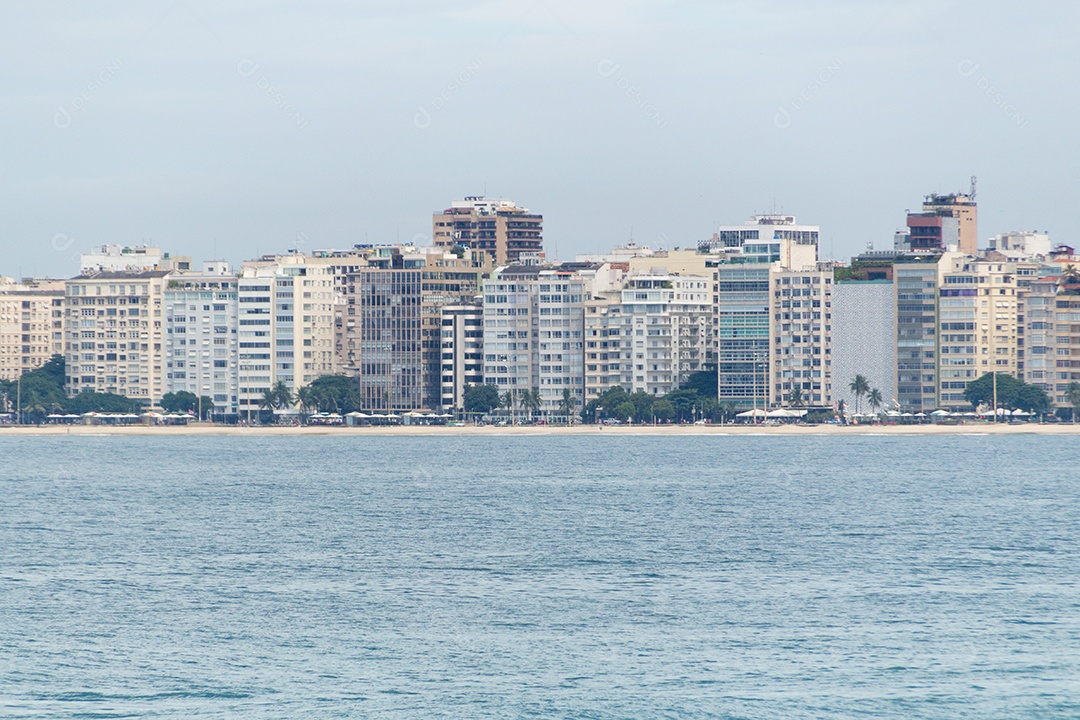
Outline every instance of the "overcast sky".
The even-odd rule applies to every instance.
[[[781,210],[822,228],[822,256],[844,258],[873,242],[883,250],[925,193],[965,190],[977,174],[980,246],[994,233],[1014,229],[1048,230],[1055,242],[1075,242],[1080,223],[1075,208],[1078,5],[1059,2],[660,2],[599,0],[284,2],[183,0],[108,2],[9,2],[0,9],[0,238],[0,275],[71,275],[78,269],[73,254],[103,243],[150,244],[200,260],[218,256],[236,263],[259,253],[349,247],[357,242],[430,242],[431,213],[468,194],[507,198],[544,215],[548,257],[570,258],[633,240],[656,247],[693,246],[720,224],[740,223],[755,212]]]

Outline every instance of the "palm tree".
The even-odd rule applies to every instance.
[[[508,390],[501,398],[501,406],[506,408],[508,412],[508,416],[512,418],[512,413],[515,401],[513,390]]]
[[[880,390],[874,388],[869,391],[868,398],[868,403],[874,411],[876,413],[883,404],[883,398]]]
[[[541,406],[542,402],[539,388],[535,388],[530,390],[526,389],[521,391],[519,401],[520,406],[523,411],[529,411],[530,418],[534,417]]]
[[[559,403],[560,412],[566,415],[567,420],[567,424],[573,424],[573,414],[577,404],[577,398],[569,388],[563,388],[562,397]]]
[[[297,391],[296,396],[302,410],[306,412],[313,408],[318,411],[317,399],[314,391],[311,386],[304,386]]]
[[[279,380],[273,387],[272,392],[275,399],[275,407],[279,410],[294,404],[295,400],[292,392],[288,386],[284,381]]]
[[[1080,409],[1080,382],[1074,381],[1069,383],[1066,389],[1066,397],[1067,401],[1072,407],[1072,422],[1075,423],[1077,410]]]
[[[850,383],[849,388],[851,392],[855,394],[856,400],[856,414],[858,414],[860,405],[861,397],[870,391],[870,387],[868,381],[864,375],[857,374]]]
[[[1071,263],[1066,265],[1062,275],[1062,280],[1067,284],[1080,284],[1080,269]]]
[[[276,406],[276,396],[272,388],[266,388],[263,392],[258,405],[261,410],[268,410],[272,412]]]
[[[804,403],[801,387],[795,386],[790,392],[788,397],[789,405],[796,408],[801,407]]]

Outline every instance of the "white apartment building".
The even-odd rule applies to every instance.
[[[293,393],[321,376],[335,373],[335,297],[333,264],[323,259],[299,254],[270,256],[244,264],[237,279],[238,411],[244,417],[258,411],[263,392],[282,381]]]
[[[463,409],[464,391],[469,385],[484,385],[483,366],[484,339],[483,322],[483,308],[481,304],[444,305],[439,310],[441,318],[440,379],[440,405],[443,412]]]
[[[175,273],[168,278],[164,295],[165,327],[165,393],[184,391],[212,398],[214,415],[231,415],[237,413],[238,393],[237,279],[225,261],[207,262],[201,272]]]
[[[0,278],[0,379],[14,380],[24,373],[42,366],[55,355],[62,355],[64,351],[63,322],[64,280],[31,280],[18,283],[10,278]]]
[[[630,392],[642,391],[652,395],[663,395],[675,390],[693,373],[704,369],[711,348],[713,309],[711,301],[711,283],[707,277],[653,274],[628,277],[622,290],[623,352],[621,374],[623,387]]]
[[[163,337],[164,331],[163,302],[167,271],[155,270],[136,272],[90,272],[67,281],[64,301],[66,388],[69,396],[88,391],[120,394],[140,401],[145,407],[155,407],[164,393]]]
[[[784,267],[795,269],[812,269],[816,263],[820,231],[819,226],[799,225],[793,215],[773,214],[753,215],[743,225],[720,226],[714,235],[699,244],[699,251],[705,253],[740,255],[744,262],[767,263],[779,262]]]
[[[832,401],[832,319],[833,269],[831,263],[821,263],[817,269],[811,270],[774,269],[771,275],[771,371],[772,397],[784,405],[792,404],[792,394],[795,389],[802,405],[813,406],[829,405]]]
[[[172,270],[184,272],[191,270],[191,258],[186,256],[171,256],[159,248],[146,246],[131,247],[112,244],[105,244],[88,253],[80,254],[80,275],[95,272],[130,272],[160,270]]]
[[[1005,233],[1001,233],[990,239],[988,248],[1012,259],[1035,258],[1048,258],[1052,251],[1052,245],[1048,234],[1031,231],[1013,231]]]
[[[569,389],[581,408],[584,396],[584,302],[591,287],[588,271],[595,268],[566,265],[553,267],[533,266],[510,266],[497,269],[484,286],[484,382],[497,385],[501,392],[540,390],[541,414],[558,414],[564,389]]]
[[[1066,404],[1065,392],[1057,392],[1055,383],[1057,361],[1056,304],[1059,291],[1059,277],[1051,276],[1034,281],[1028,293],[1023,297],[1025,332],[1025,346],[1024,381],[1042,388],[1057,404]]]

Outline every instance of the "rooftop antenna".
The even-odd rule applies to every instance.
[[[970,179],[970,198],[973,203],[975,201],[976,193],[977,177],[973,174]]]

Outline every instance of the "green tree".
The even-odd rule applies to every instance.
[[[1080,284],[1080,270],[1072,263],[1066,265],[1062,275],[1061,280],[1064,284]]]
[[[173,393],[166,393],[161,399],[159,403],[162,410],[169,413],[201,413],[200,419],[204,419],[208,413],[212,413],[214,409],[213,399],[208,396],[198,396],[186,390]]]
[[[91,412],[106,413],[138,413],[142,407],[139,401],[121,395],[109,393],[83,392],[67,400],[65,407],[66,411],[73,414],[82,414]]]
[[[1041,387],[1026,383],[1022,383],[1018,389],[1017,396],[1014,409],[1020,409],[1033,414],[1041,414],[1050,410],[1052,403],[1047,393]]]
[[[325,412],[347,413],[359,410],[360,406],[360,397],[357,379],[342,375],[325,375],[317,378],[311,383],[297,391],[295,400],[303,406]],[[285,406],[293,405],[291,400]]]
[[[272,388],[266,388],[263,392],[259,400],[258,406],[261,410],[273,412],[276,407],[277,399],[275,394]]]
[[[614,417],[623,422],[626,422],[633,418],[635,413],[635,407],[633,402],[627,400],[618,405],[614,410]]]
[[[299,388],[296,394],[296,398],[302,412],[309,412],[314,409],[318,413],[318,408],[317,399],[310,385]]]
[[[707,397],[718,397],[718,370],[714,367],[709,369],[692,373],[688,376],[685,382],[681,385],[681,389],[696,391],[700,396]]]
[[[559,407],[560,411],[566,418],[567,424],[572,424],[573,414],[578,402],[576,397],[570,388],[564,388],[562,392],[562,396],[559,402]]]
[[[535,389],[525,391],[521,394],[525,397],[525,405],[529,412],[529,417],[535,417],[543,404],[543,398],[540,397],[540,388],[533,388]]]
[[[788,397],[788,401],[791,407],[799,408],[803,406],[804,402],[802,391],[798,386],[794,386],[790,392]]]
[[[867,400],[869,405],[876,414],[881,407],[883,404],[883,397],[881,393],[877,388],[874,388],[869,391]]]
[[[498,387],[492,383],[485,385],[470,385],[465,388],[463,395],[463,410],[468,413],[487,414],[500,407],[501,403]]]
[[[980,406],[994,407],[994,373],[986,373],[981,377],[969,383],[963,393],[964,397],[976,411]],[[1017,407],[1017,400],[1020,387],[1023,383],[1007,373],[996,373],[996,384],[997,408],[1013,409]]]
[[[652,416],[652,404],[656,401],[656,397],[643,391],[637,391],[628,397],[635,407],[634,417],[637,422],[644,422],[650,420]]]
[[[275,384],[272,389],[276,409],[283,409],[292,406],[295,401],[293,394],[287,384],[283,381],[278,380]]]
[[[1077,410],[1080,409],[1080,382],[1074,381],[1069,383],[1066,389],[1066,399],[1072,408],[1072,422],[1075,423]]]
[[[651,409],[653,416],[658,420],[664,422],[672,419],[675,415],[675,409],[671,402],[665,398],[661,398],[653,403]]]
[[[866,377],[858,373],[853,379],[849,385],[849,390],[856,395],[856,413],[858,414],[862,396],[868,393],[870,389],[869,383]]]

